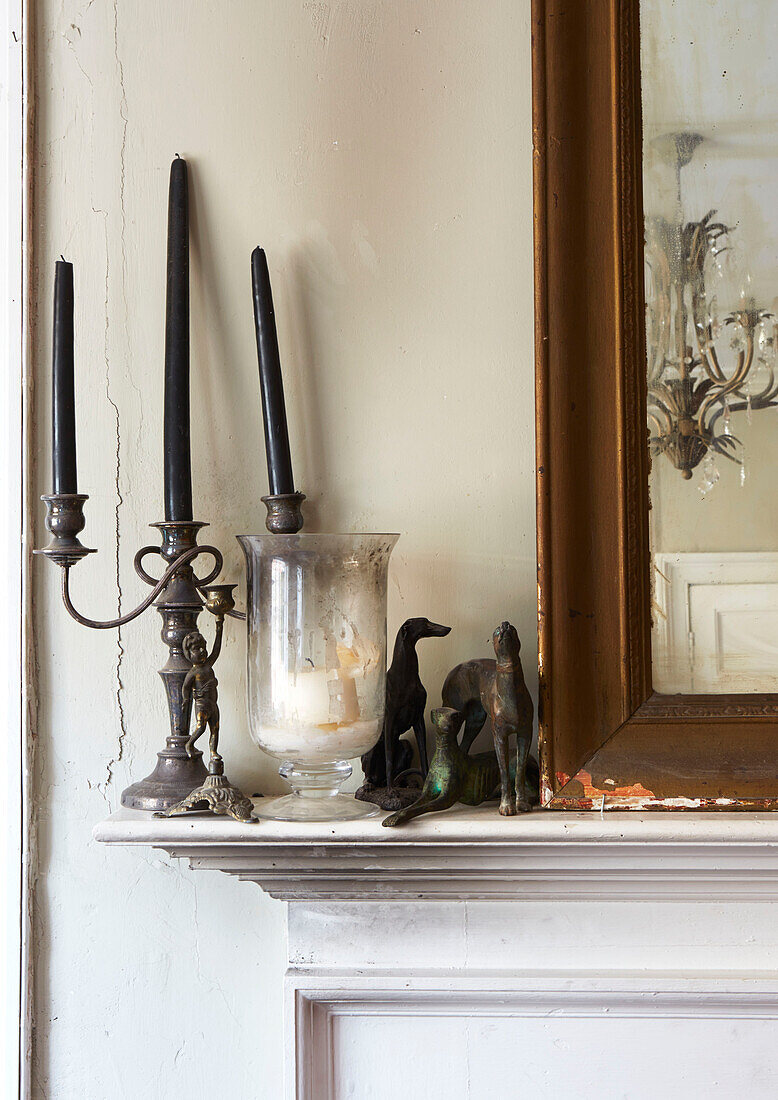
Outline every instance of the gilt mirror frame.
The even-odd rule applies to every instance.
[[[533,0],[533,96],[535,216],[539,703],[542,803],[550,809],[778,809],[778,694],[660,695],[652,691],[645,348],[643,273],[642,140],[640,81],[639,0]]]

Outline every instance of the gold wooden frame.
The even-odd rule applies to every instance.
[[[535,182],[537,469],[539,586],[540,736],[542,800],[548,808],[778,808],[778,695],[661,696],[651,689],[648,496],[642,235],[639,0],[533,0],[533,86]]]

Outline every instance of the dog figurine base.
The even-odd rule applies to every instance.
[[[409,806],[419,798],[423,788],[421,774],[414,772],[407,777],[399,776],[394,787],[374,787],[367,783],[363,784],[355,793],[354,797],[359,800],[372,803],[385,810],[395,810]],[[408,785],[402,785],[407,781]]]
[[[457,738],[464,719],[463,713],[445,707],[433,710],[431,715],[436,737],[435,751],[421,796],[412,804],[387,817],[381,824],[387,827],[397,826],[425,813],[441,811],[459,803],[474,807],[499,796],[501,785],[500,769],[496,755],[493,751],[469,755],[462,749]],[[539,774],[536,760],[530,757],[522,798],[529,804],[537,804],[539,800]]]

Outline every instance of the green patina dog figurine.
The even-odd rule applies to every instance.
[[[469,756],[458,743],[458,734],[464,720],[464,714],[448,707],[432,710],[431,716],[435,731],[435,750],[421,795],[413,804],[387,817],[381,824],[388,827],[399,825],[422,814],[446,809],[459,802],[473,807],[498,796],[501,788],[500,771],[496,754],[490,751]],[[537,802],[537,763],[530,757],[522,798],[526,803]]]

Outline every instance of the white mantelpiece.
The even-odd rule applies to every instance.
[[[384,829],[380,817],[356,822],[297,824],[264,821],[250,825],[201,816],[160,820],[140,811],[120,810],[94,829],[94,838],[106,844],[149,845],[190,860],[192,868],[217,869],[257,883],[273,896],[286,900],[326,901],[343,900],[666,900],[778,898],[778,815],[662,813],[651,814],[538,812],[519,818],[501,818],[492,808],[462,809],[425,817],[395,830]]]
[[[397,1096],[479,1100],[505,1095],[555,1097],[568,1090],[583,1098],[645,1100],[661,1096],[746,1095],[762,1100],[778,1095],[778,1065],[774,1040],[778,1009],[778,927],[771,902],[778,897],[778,814],[588,813],[541,812],[504,820],[491,808],[447,811],[390,831],[376,819],[353,823],[295,825],[269,822],[249,825],[205,817],[157,819],[137,811],[119,811],[96,827],[95,838],[108,844],[150,845],[189,859],[193,868],[217,869],[257,883],[274,896],[292,902],[287,908],[288,962],[285,990],[285,1100],[393,1100]]]

